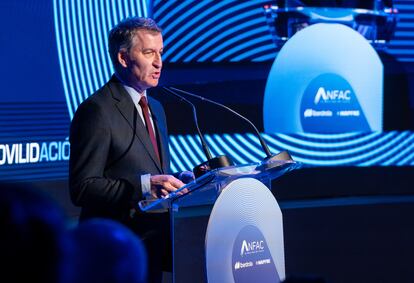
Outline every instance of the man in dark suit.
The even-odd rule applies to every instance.
[[[161,259],[171,259],[168,244],[170,244],[168,214],[145,214],[136,210],[138,200],[162,197],[181,187],[185,184],[170,174],[169,166],[170,160],[168,148],[168,140],[165,115],[161,104],[147,95],[146,89],[157,86],[162,67],[163,39],[159,28],[152,19],[135,17],[124,20],[110,31],[108,43],[109,50],[115,73],[107,83],[79,106],[72,121],[70,135],[71,148],[70,161],[70,187],[71,197],[74,204],[82,207],[80,220],[96,217],[112,218],[125,224],[138,234],[144,242],[148,253],[150,282],[161,282],[161,265],[168,269],[169,261],[161,263]]]

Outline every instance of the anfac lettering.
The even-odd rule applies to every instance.
[[[265,249],[264,248],[264,242],[263,240],[259,241],[254,241],[248,242],[245,240],[243,240],[242,244],[241,251],[240,255],[244,255],[244,254],[261,250]]]
[[[351,99],[350,95],[351,91],[349,90],[325,90],[325,88],[321,86],[318,90],[313,103],[317,104],[319,103],[321,99],[326,102],[327,101],[348,101]]]

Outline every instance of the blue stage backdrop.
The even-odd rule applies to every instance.
[[[0,180],[42,180],[67,178],[69,151],[68,133],[70,121],[78,105],[110,77],[112,69],[106,47],[106,38],[109,29],[122,18],[138,15],[155,17],[163,29],[166,48],[164,59],[165,64],[164,81],[171,82],[175,69],[182,70],[188,82],[199,80],[197,70],[203,69],[202,74],[208,73],[208,67],[225,74],[229,67],[234,72],[221,78],[221,83],[231,85],[233,89],[223,100],[237,107],[239,101],[248,101],[244,82],[250,82],[253,76],[255,105],[262,103],[268,73],[277,53],[265,20],[263,8],[269,1],[254,0],[250,1],[223,0],[181,1],[83,0],[79,1],[59,0],[2,0],[0,4],[0,24],[2,28],[0,35],[0,78],[2,86],[0,101]],[[310,166],[354,165],[359,166],[384,165],[414,165],[413,133],[409,131],[324,134],[294,133],[267,133],[265,137],[274,152],[287,148],[296,159]],[[395,36],[385,52],[403,66],[404,72],[412,74],[414,59],[414,1],[393,1],[400,13]],[[214,154],[227,153],[235,158],[236,163],[259,161],[263,156],[256,140],[248,128],[240,127],[227,134],[210,133],[207,137]],[[172,166],[174,170],[188,169],[205,159],[201,153],[191,122],[174,123],[175,116],[170,116],[172,132],[188,132],[188,135],[171,135]],[[203,76],[203,85],[195,85],[203,89],[206,96],[213,95],[217,87],[217,77]],[[414,102],[413,93],[407,90],[407,95]],[[216,122],[220,124],[233,123],[227,120]],[[260,111],[255,114],[260,121],[262,116]]]

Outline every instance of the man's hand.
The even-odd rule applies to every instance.
[[[183,182],[171,175],[153,175],[150,177],[151,189],[151,193],[152,197],[157,198],[166,196],[171,192],[173,192],[185,185]]]

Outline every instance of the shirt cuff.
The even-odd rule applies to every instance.
[[[147,199],[151,199],[152,198],[151,191],[151,185],[150,180],[151,174],[144,174],[146,175],[141,175],[141,184],[142,194],[143,198]]]

